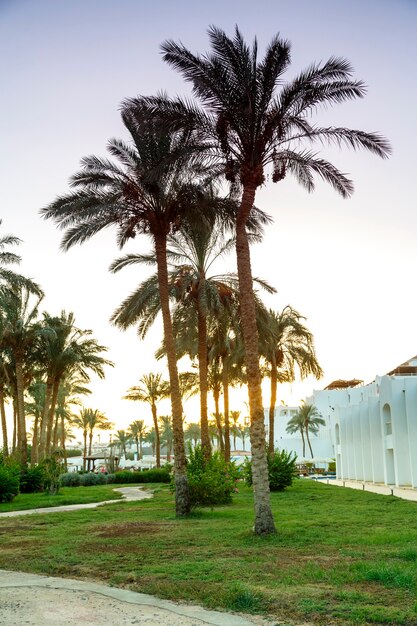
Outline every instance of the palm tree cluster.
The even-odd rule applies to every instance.
[[[4,248],[20,243],[16,237],[7,236],[0,239],[0,267],[0,282],[0,407],[3,454],[14,453],[23,464],[28,461],[28,418],[33,418],[31,462],[36,463],[59,447],[65,449],[66,425],[72,421],[74,405],[79,404],[79,396],[90,393],[85,385],[89,382],[91,371],[104,378],[104,366],[113,364],[102,356],[106,349],[92,337],[92,331],[79,329],[75,324],[74,314],[63,311],[57,317],[45,312],[41,315],[40,311],[43,295],[41,288],[33,281],[11,271],[7,265],[18,262],[21,258]],[[8,431],[5,406],[9,401],[13,412],[13,427],[11,437]]]
[[[276,531],[270,505],[261,380],[261,354],[268,360],[272,386],[286,369],[291,380],[291,364],[300,364],[291,351],[263,350],[256,293],[251,267],[250,238],[259,236],[259,226],[268,222],[254,207],[257,189],[269,181],[276,183],[291,175],[311,193],[316,175],[328,183],[345,198],[353,192],[353,184],[339,169],[310,149],[314,143],[363,148],[383,158],[389,154],[389,143],[378,134],[338,127],[319,127],[311,119],[319,108],[364,96],[365,84],[352,78],[352,68],[346,60],[333,57],[326,62],[312,65],[293,79],[284,80],[290,64],[290,44],[276,35],[260,60],[256,39],[252,46],[247,45],[237,27],[233,37],[213,26],[208,30],[212,51],[204,55],[194,54],[182,45],[169,40],[162,45],[163,58],[193,86],[191,99],[171,98],[165,95],[127,99],[122,106],[122,118],[132,141],[110,140],[108,148],[113,160],[90,156],[83,159],[81,170],[71,178],[72,191],[43,209],[43,215],[64,230],[63,249],[85,242],[106,227],[115,226],[120,247],[138,235],[147,235],[152,245],[151,256],[125,257],[113,266],[114,271],[132,262],[154,262],[157,274],[125,301],[112,319],[121,329],[137,323],[142,337],[160,309],[164,328],[164,351],[168,364],[175,460],[176,514],[186,515],[190,511],[184,444],[183,411],[177,360],[182,351],[195,354],[198,361],[202,447],[207,457],[211,448],[207,410],[207,394],[210,383],[210,352],[217,386],[222,385],[225,401],[225,434],[228,427],[227,390],[239,359],[229,359],[231,351],[240,352],[248,388],[256,534],[266,534]],[[224,227],[229,228],[236,253],[237,277],[209,276],[210,267],[200,253],[208,242],[207,228],[215,239],[209,245],[211,255]],[[319,374],[319,367],[301,359],[301,371]],[[180,308],[171,315],[170,299],[189,305],[188,309]],[[202,223],[207,229],[198,245],[194,235]],[[178,328],[186,317],[188,326],[182,338]],[[306,349],[312,346],[306,335],[301,341]],[[228,431],[223,444],[227,455]],[[189,255],[191,238],[194,248]]]
[[[287,424],[286,431],[291,434],[298,432],[300,433],[302,439],[303,451],[303,458],[305,458],[306,452],[306,441],[307,441],[312,459],[314,456],[309,434],[317,435],[320,426],[325,426],[326,422],[321,415],[318,410],[314,405],[303,403],[297,412],[290,419]]]

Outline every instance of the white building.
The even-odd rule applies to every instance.
[[[334,448],[338,478],[383,483],[388,485],[417,487],[417,357],[414,357],[387,374],[364,386],[354,386],[316,391],[308,401],[314,403],[328,422],[330,429],[330,439]],[[356,384],[362,381],[350,381]]]
[[[281,450],[292,451],[296,453],[299,459],[304,458],[302,439],[299,432],[292,434],[286,432],[288,421],[293,417],[300,407],[283,406],[279,406],[275,408],[274,427],[274,448]],[[331,437],[331,423],[327,416],[327,409],[324,413],[319,409],[323,417],[326,421],[326,426],[321,427],[316,435],[310,434],[310,439],[314,455],[314,458],[334,458],[335,452]],[[266,439],[269,440],[269,409],[265,409],[265,421]],[[305,456],[308,461],[310,453],[306,443],[306,451]]]

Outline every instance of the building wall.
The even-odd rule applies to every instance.
[[[377,377],[375,381],[367,386],[338,391],[314,393],[314,402],[321,412],[329,411],[332,433],[331,437],[335,444],[337,478],[361,480],[398,486],[417,486],[417,376],[412,376],[389,376]]]

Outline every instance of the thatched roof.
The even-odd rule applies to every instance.
[[[387,373],[387,375],[396,375],[400,376],[405,375],[417,375],[417,355],[416,355]]]
[[[362,384],[363,384],[363,380],[354,379],[350,380],[345,380],[339,379],[332,382],[327,386],[326,385],[325,390],[332,390],[343,389],[347,388],[356,387]]]

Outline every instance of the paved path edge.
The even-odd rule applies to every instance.
[[[174,613],[181,616],[199,620],[213,626],[253,626],[253,622],[239,616],[229,613],[222,613],[218,611],[212,611],[193,605],[178,604],[172,601],[161,599],[151,595],[108,586],[97,583],[72,579],[68,579],[4,570],[0,570],[0,589],[37,587],[51,589],[90,592],[111,598],[119,601],[137,605],[146,605]]]

